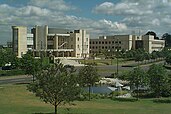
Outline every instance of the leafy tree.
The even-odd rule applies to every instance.
[[[139,87],[142,87],[147,86],[148,80],[146,73],[139,67],[135,68],[127,74],[126,78],[129,82],[131,86],[136,88],[137,92],[137,100],[139,97]]]
[[[156,33],[152,31],[148,31],[146,34],[146,35],[150,35],[154,36],[154,39],[159,39],[156,34]]]
[[[139,62],[144,60],[144,54],[136,54],[134,59],[135,59],[136,62],[137,60],[139,65]]]
[[[151,54],[151,59],[155,59],[154,60],[158,58],[156,50],[155,52],[154,50]]]
[[[162,35],[162,39],[166,40],[165,41],[165,46],[167,47],[171,47],[171,34],[167,33],[166,33]]]
[[[7,63],[11,63],[12,68],[13,67],[16,66],[17,68],[16,64],[17,65],[16,63],[18,59],[15,54],[11,49],[7,48],[8,49],[0,49],[0,66],[3,66]]]
[[[149,53],[147,51],[144,55],[144,59],[149,61],[151,57]]]
[[[91,85],[92,87],[95,83],[95,82],[99,81],[99,76],[97,72],[97,69],[94,67],[90,65],[82,67],[79,71],[80,85],[84,87],[87,87],[88,85],[89,89],[89,101],[90,99],[90,91]]]
[[[152,91],[156,97],[167,96],[171,95],[171,91],[170,86],[168,74],[165,68],[160,64],[154,64],[152,65],[151,65],[148,71],[148,75],[150,82],[150,84],[149,84],[151,88]]]
[[[34,74],[35,76],[36,72],[39,72],[37,71],[41,70],[42,67],[41,64],[40,60],[36,59],[32,56],[32,53],[28,51],[28,53],[22,56],[21,61],[21,67],[20,65],[21,69],[23,69],[25,72],[25,74],[30,75],[32,75],[33,77],[33,82],[34,80]]]
[[[167,64],[171,64],[171,54],[169,54],[167,55],[165,60]]]
[[[62,103],[69,103],[74,100],[77,99],[80,93],[80,88],[78,85],[78,79],[76,75],[75,74],[74,70],[69,70],[60,63],[59,62],[53,66],[48,67],[46,70],[43,70],[35,75],[36,77],[36,81],[28,85],[28,90],[30,90],[32,92],[46,103],[49,103],[53,105],[55,110],[55,114],[57,114],[57,110],[58,106]]]

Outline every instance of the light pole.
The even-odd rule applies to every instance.
[[[118,37],[117,40],[117,48],[116,61],[117,65],[116,74],[118,77],[118,58],[119,46]]]

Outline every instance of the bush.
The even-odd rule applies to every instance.
[[[26,73],[22,70],[14,69],[10,70],[0,70],[0,76],[9,76],[20,75],[24,75]]]
[[[113,100],[124,102],[133,102],[137,101],[137,98],[113,98]]]
[[[158,103],[171,103],[171,98],[156,98],[158,99],[154,99],[153,102]]]

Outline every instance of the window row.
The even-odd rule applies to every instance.
[[[121,49],[121,46],[117,47],[119,46],[113,47],[115,46],[90,46],[90,49]]]
[[[90,44],[115,44],[113,43],[117,44],[121,44],[121,41],[90,41]]]

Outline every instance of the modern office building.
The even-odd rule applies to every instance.
[[[88,57],[89,55],[89,34],[87,34],[85,30],[74,30],[72,33],[71,31],[66,29],[48,28],[48,26],[46,25],[44,26],[36,26],[31,30],[33,35],[34,43],[34,50],[36,53],[35,55],[39,56],[40,54],[40,52],[46,52],[47,54],[51,53],[56,57],[75,57],[79,58]]]
[[[12,44],[13,50],[17,56],[17,57],[21,57],[24,53],[25,55],[27,51],[27,27],[21,26],[12,26]]]
[[[97,39],[90,39],[90,53],[101,53],[103,49],[104,50],[111,51],[116,51],[118,48],[119,50],[123,49],[127,51],[133,49],[143,48],[146,51],[150,53],[155,50],[156,51],[160,51],[164,48],[165,44],[165,41],[163,40],[158,40],[154,39],[154,36],[148,35],[144,35],[139,37],[135,35],[115,35],[111,36],[101,36]]]

